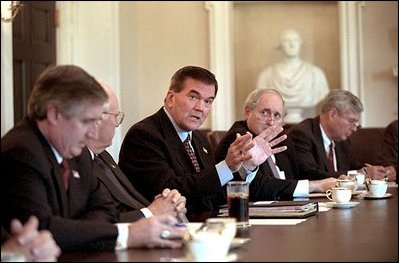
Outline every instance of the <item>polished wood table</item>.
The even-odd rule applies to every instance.
[[[360,198],[351,201],[360,201],[359,205],[349,209],[331,209],[326,212],[320,212],[316,215],[308,218],[305,222],[295,225],[254,225],[249,228],[250,241],[242,247],[230,252],[238,254],[238,261],[338,261],[398,261],[398,192],[397,188],[388,188],[388,192],[393,195],[388,199],[368,200]],[[61,256],[60,261],[148,261],[163,261],[184,256],[184,249],[130,249],[125,251],[111,252],[90,252],[68,253]],[[323,198],[314,200],[326,202],[329,200]]]

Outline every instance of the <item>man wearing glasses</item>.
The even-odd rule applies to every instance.
[[[280,144],[287,146],[287,150],[272,155],[254,171],[247,170],[245,175],[242,170],[235,174],[235,180],[245,180],[250,183],[250,201],[267,200],[288,200],[294,197],[308,197],[310,192],[323,192],[335,185],[336,179],[331,177],[326,179],[313,181],[305,180],[297,180],[299,171],[296,158],[294,145],[290,137]],[[216,152],[216,161],[225,158],[228,148],[235,138],[237,133],[242,134],[250,132],[254,137],[273,125],[280,126],[284,125],[285,106],[282,96],[277,90],[271,89],[256,89],[247,98],[244,107],[244,120],[235,122],[218,145]]]
[[[104,83],[99,82],[107,94],[109,99],[109,103],[107,111],[103,112],[103,119],[99,127],[99,137],[96,139],[90,139],[87,144],[89,149],[93,153],[94,163],[94,173],[106,187],[110,193],[116,207],[119,212],[119,222],[132,222],[144,217],[149,217],[156,215],[169,214],[176,217],[178,212],[186,212],[185,203],[187,199],[176,190],[164,189],[161,194],[158,194],[151,203],[139,193],[120,169],[110,154],[106,150],[112,143],[116,128],[121,124],[124,118],[124,113],[120,110],[118,100],[111,87]]]
[[[363,166],[367,171],[368,175],[373,178],[382,178],[385,173],[385,168],[381,166],[374,166],[367,164],[358,163],[352,158],[349,146],[350,144],[348,138],[358,129],[361,113],[363,110],[363,106],[360,100],[350,92],[345,90],[332,90],[323,103],[320,115],[314,118],[305,119],[300,123],[291,128],[289,134],[294,140],[300,173],[304,177],[310,179],[320,179],[330,177],[337,177],[347,174],[348,170],[360,170]]]

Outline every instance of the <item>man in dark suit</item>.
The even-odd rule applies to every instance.
[[[311,181],[305,180],[298,180],[299,172],[293,143],[290,136],[280,144],[287,146],[287,150],[270,156],[267,161],[259,165],[259,168],[250,175],[244,175],[239,172],[234,175],[237,180],[243,180],[243,178],[250,182],[250,201],[269,200],[288,200],[294,197],[307,197],[310,192],[323,192],[334,186],[336,182],[336,178],[330,178],[322,180]],[[242,135],[249,132],[254,136],[259,134],[272,125],[283,126],[283,118],[285,114],[285,108],[283,99],[280,93],[273,89],[257,89],[248,95],[244,107],[244,120],[235,122],[219,143],[216,152],[216,161],[222,160],[226,155],[229,147],[236,137],[237,133]]]
[[[103,113],[103,120],[99,126],[99,137],[96,139],[89,139],[87,144],[89,149],[94,153],[94,173],[106,187],[112,196],[117,209],[120,213],[120,222],[129,222],[137,220],[144,217],[149,217],[153,215],[169,214],[176,217],[178,212],[186,213],[185,203],[186,199],[176,190],[164,189],[161,194],[157,195],[152,203],[146,199],[135,189],[126,176],[120,169],[110,154],[105,149],[111,145],[115,133],[115,129],[122,123],[125,114],[120,110],[118,100],[116,95],[113,91],[111,87],[104,83],[100,83],[108,95],[109,101],[107,111]]]
[[[128,225],[115,224],[118,219],[118,214],[108,193],[97,177],[93,175],[91,155],[85,146],[88,138],[98,138],[98,126],[109,98],[97,81],[84,70],[76,66],[66,65],[47,68],[39,77],[32,91],[28,104],[28,115],[1,139],[1,166],[8,171],[1,177],[2,207],[2,226],[9,229],[11,219],[16,218],[24,222],[33,214],[39,219],[39,229],[49,229],[62,251],[90,249],[120,249],[129,247],[154,246],[181,247],[181,241],[162,239],[160,233],[167,229],[170,237],[182,237],[182,230],[170,227],[178,220],[170,216],[162,216],[143,219]]]
[[[219,205],[226,202],[226,198],[223,186],[234,177],[232,173],[242,168],[243,164],[250,168],[256,167],[258,161],[266,158],[272,153],[284,150],[284,148],[278,148],[272,149],[269,143],[282,129],[273,127],[255,138],[248,134],[239,137],[232,144],[225,159],[221,162],[215,165],[213,151],[207,139],[201,132],[197,130],[207,117],[217,93],[217,82],[214,75],[206,69],[193,66],[188,66],[180,69],[173,75],[164,103],[164,107],[151,116],[133,125],[124,138],[119,155],[119,165],[132,183],[148,199],[158,193],[165,188],[174,188],[187,198],[187,208],[189,213],[194,213],[198,211],[218,209]],[[276,139],[272,143],[277,143],[285,137]]]
[[[389,181],[396,181],[398,184],[398,179],[397,175],[398,169],[398,121],[397,119],[393,121],[385,128],[381,153],[381,155],[379,159],[379,163],[386,166],[386,173]]]
[[[348,170],[360,170],[363,166],[367,171],[369,176],[374,177],[381,177],[385,172],[385,167],[362,164],[355,161],[352,157],[349,148],[350,141],[348,139],[352,133],[356,131],[359,124],[361,112],[363,111],[363,106],[360,100],[350,92],[345,90],[332,90],[323,103],[320,115],[314,118],[306,119],[291,128],[289,134],[294,140],[297,157],[301,176],[308,179],[321,179],[329,177],[338,177],[342,175],[347,175]]]

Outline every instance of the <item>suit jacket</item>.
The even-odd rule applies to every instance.
[[[280,169],[285,172],[286,180],[278,179],[274,177],[267,161],[260,165],[255,177],[250,186],[250,201],[269,200],[288,200],[293,198],[293,194],[298,181],[294,179],[297,175],[298,171],[295,158],[295,151],[291,141],[288,137],[287,139],[278,145],[279,146],[287,145],[287,150],[283,152],[275,154],[276,162]],[[234,123],[232,127],[227,132],[218,145],[215,157],[217,161],[225,159],[229,148],[236,138],[237,133],[243,135],[249,130],[245,121],[239,121]],[[237,173],[235,173],[235,180],[242,180],[241,176]]]
[[[379,160],[379,163],[383,165],[388,166],[392,165],[396,171],[396,174],[398,174],[398,120],[396,120],[392,122],[385,128],[384,135],[381,153]],[[396,182],[398,183],[399,179],[398,175],[396,178]]]
[[[111,195],[117,209],[120,213],[120,222],[132,222],[144,217],[144,215],[139,209],[146,207],[150,204],[134,187],[123,172],[120,169],[112,157],[106,150],[97,156],[102,159],[106,163],[117,179],[120,183],[130,195],[132,198],[132,200],[127,199],[115,185],[111,180],[106,174],[103,168],[94,160],[94,172],[100,180],[106,187]]]
[[[220,182],[215,165],[213,152],[208,140],[200,131],[193,131],[191,142],[197,157],[201,169],[200,173],[196,173],[195,168],[178,135],[172,123],[162,108],[159,111],[132,126],[126,135],[121,146],[119,158],[119,165],[132,183],[141,193],[145,198],[150,199],[167,187],[171,189],[175,188],[183,195],[187,198],[187,209],[189,213],[200,211],[218,209],[219,205],[226,202],[226,197]]]
[[[69,161],[69,165],[73,175],[70,176],[68,194],[64,187],[61,170],[49,144],[38,128],[35,121],[25,118],[4,136],[1,140],[1,166],[6,172],[1,177],[1,191],[3,196],[1,212],[2,226],[9,230],[11,218],[17,218],[24,222],[32,215],[36,215],[39,220],[39,229],[48,229],[53,235],[55,240],[63,251],[82,249],[114,249],[118,232],[117,227],[112,224],[118,220],[118,214],[107,191],[93,174],[91,156],[86,149],[81,155]]]
[[[337,172],[329,172],[327,168],[327,155],[324,146],[320,126],[320,120],[319,116],[312,119],[307,119],[296,125],[291,127],[289,131],[289,136],[291,136],[294,141],[300,172],[300,173],[304,179],[321,179],[331,177],[337,177],[342,174],[347,174],[347,170],[359,169],[365,165],[355,161],[352,157],[349,146],[350,144],[350,140],[335,142],[335,148],[337,167]]]

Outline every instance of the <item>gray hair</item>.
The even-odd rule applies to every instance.
[[[28,103],[28,117],[35,119],[42,120],[46,118],[48,104],[52,104],[55,105],[68,116],[71,117],[75,116],[89,103],[101,105],[108,102],[108,97],[106,93],[99,83],[94,78],[81,68],[73,65],[63,65],[59,66],[53,66],[46,69],[41,73],[36,82],[30,96]]]
[[[244,104],[244,111],[247,106],[249,110],[253,110],[257,105],[262,96],[266,93],[273,93],[279,96],[282,101],[284,106],[284,110],[283,114],[285,115],[285,103],[283,98],[281,94],[276,89],[268,88],[259,88],[261,89],[256,89],[249,94]]]
[[[340,114],[345,113],[359,113],[359,114],[363,111],[363,107],[362,103],[359,98],[350,92],[346,90],[342,90],[334,89],[336,90],[331,90],[329,94],[323,102],[321,111],[324,113],[328,111],[328,110],[335,107]]]

